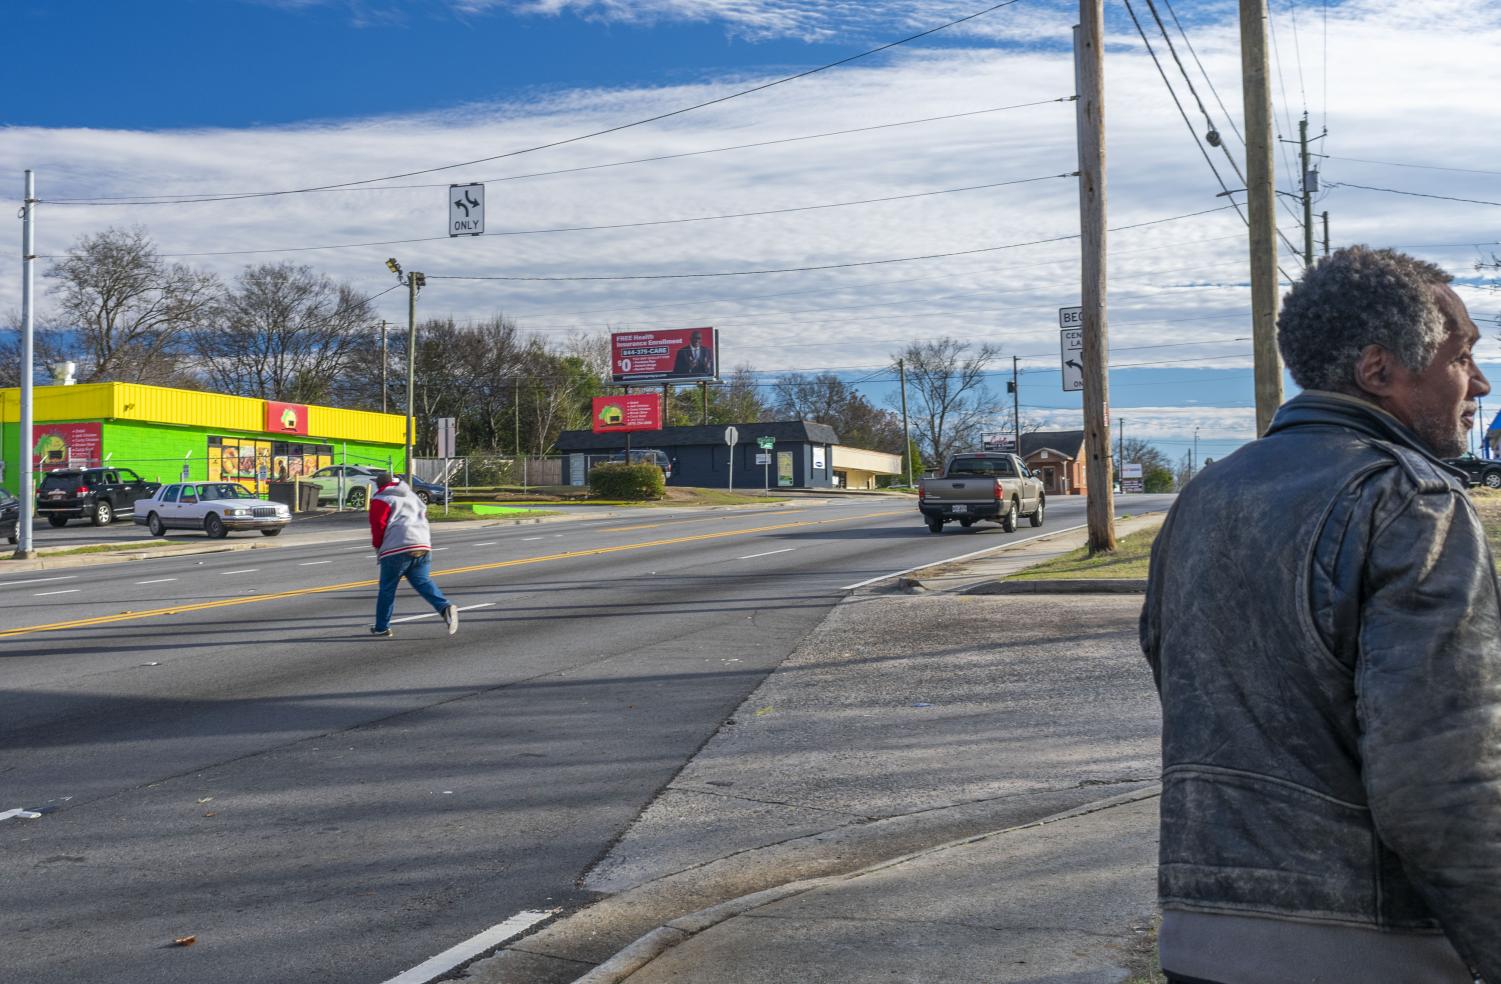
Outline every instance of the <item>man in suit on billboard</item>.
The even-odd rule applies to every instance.
[[[676,353],[673,376],[713,376],[715,371],[712,350],[702,345],[702,331],[692,331],[690,338],[690,344]]]

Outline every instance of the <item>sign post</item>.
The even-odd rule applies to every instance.
[[[728,458],[729,462],[728,474],[729,478],[728,490],[733,492],[733,463],[735,447],[738,442],[738,429],[732,425],[725,428],[724,437],[725,441],[729,448]]]
[[[474,183],[459,185],[450,185],[449,200],[449,233],[450,237],[483,235],[484,231],[484,205],[485,191],[483,183]]]
[[[768,436],[764,436],[757,439],[758,448],[760,452],[758,459],[763,465],[764,492],[769,495],[769,468],[772,457],[771,453],[775,443],[775,438]]]

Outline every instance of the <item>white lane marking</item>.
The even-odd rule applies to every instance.
[[[62,590],[43,592],[34,594],[34,597],[40,597],[63,594],[70,593],[77,593],[81,591],[81,589],[66,589]]]
[[[1023,539],[1007,541],[997,545],[950,558],[935,560],[903,570],[878,576],[855,584],[844,586],[838,590],[854,590],[881,581],[904,575],[918,570],[964,560],[1005,548],[1063,533],[1071,532],[1087,528],[1087,524],[1052,531]]]
[[[493,545],[498,541],[485,541],[483,542],[476,543],[472,546],[484,546]]]
[[[776,550],[744,556],[737,559],[741,560],[747,560],[791,551],[798,548],[785,548]]]
[[[136,582],[134,583],[138,585],[148,585],[153,584],[173,582],[177,580],[177,578],[163,578],[161,579],[155,579]]]
[[[521,538],[525,541],[530,541],[543,539],[544,538],[539,536],[537,537],[529,537]]]
[[[225,576],[255,572],[259,569],[238,569],[240,570],[235,570],[223,572],[219,572],[221,576]]]
[[[453,968],[480,954],[524,933],[533,926],[562,910],[556,908],[548,910],[527,910],[448,949],[413,968],[390,979],[382,984],[424,984],[444,975]]]
[[[37,819],[41,817],[41,813],[20,808],[16,808],[0,812],[0,821],[18,817],[25,819]]]
[[[299,563],[299,566],[312,566],[330,564],[334,562],[330,560],[322,560],[324,561],[307,562]]]
[[[440,552],[449,549],[448,547],[436,547],[432,548],[431,552]]]
[[[422,614],[393,619],[391,620],[391,624],[414,621],[422,619],[439,617],[439,613],[435,612],[429,612]],[[458,611],[462,612],[480,608],[493,607],[496,603],[482,603],[466,606],[458,607]]]
[[[66,576],[59,576],[4,582],[0,582],[0,587],[7,587],[48,582],[52,582],[69,579],[77,577],[76,575],[68,575]]]

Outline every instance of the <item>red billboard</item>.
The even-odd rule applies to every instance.
[[[691,329],[611,333],[612,379],[615,384],[630,384],[654,382],[688,382],[718,379],[719,365],[716,329],[705,327]]]
[[[265,402],[265,431],[269,433],[308,435],[308,408],[304,405],[269,400]]]
[[[662,428],[661,395],[653,393],[593,398],[592,419],[594,433],[603,433],[657,430]]]
[[[67,468],[71,465],[89,466],[102,464],[102,423],[86,423],[40,424],[33,426],[32,450],[34,471],[41,472]]]

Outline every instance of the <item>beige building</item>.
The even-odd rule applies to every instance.
[[[832,447],[831,464],[837,486],[852,489],[873,489],[877,487],[877,477],[882,476],[896,476],[902,474],[902,456],[895,454],[836,445]]]

